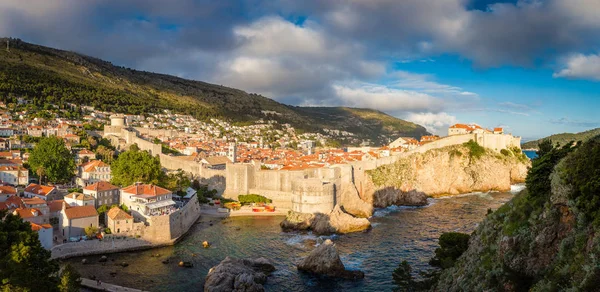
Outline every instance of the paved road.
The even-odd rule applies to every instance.
[[[142,290],[124,287],[107,283],[101,282],[99,286],[97,281],[85,278],[80,278],[82,279],[81,286],[89,288],[95,290],[103,291],[124,292],[124,291],[131,292],[145,292]]]

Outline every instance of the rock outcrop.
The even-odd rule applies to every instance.
[[[348,233],[366,230],[369,229],[371,225],[368,219],[355,217],[347,213],[337,204],[329,214],[316,213],[318,214],[309,214],[290,211],[288,213],[285,220],[280,223],[280,226],[285,230],[311,230],[317,234],[321,235],[337,233]]]
[[[393,164],[382,166],[376,169],[367,171],[369,179],[363,182],[364,200],[376,207],[386,207],[390,205],[426,205],[426,196],[434,196],[455,195],[479,191],[509,191],[512,184],[524,182],[529,167],[532,163],[521,153],[501,154],[488,149],[479,157],[473,157],[468,147],[461,145],[456,145],[433,150],[423,153],[416,153],[402,158]]]
[[[204,288],[204,292],[246,291],[265,291],[263,286],[266,282],[268,276],[276,269],[266,258],[248,259],[238,259],[226,257],[220,264],[210,269],[205,281]]]
[[[316,274],[349,279],[360,279],[364,278],[364,273],[360,271],[350,271],[346,269],[341,260],[335,246],[331,240],[327,239],[324,243],[320,245],[311,252],[308,257],[297,265],[298,270],[304,271]]]

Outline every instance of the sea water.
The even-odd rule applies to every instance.
[[[413,270],[427,269],[429,260],[438,246],[437,241],[442,232],[456,232],[471,233],[484,218],[489,208],[494,210],[512,198],[514,192],[480,194],[435,200],[431,198],[428,205],[423,207],[390,207],[376,210],[370,220],[373,227],[368,231],[344,235],[318,236],[310,232],[282,232],[279,226],[282,217],[254,217],[226,219],[222,221],[203,217],[203,221],[213,220],[213,226],[203,227],[196,225],[184,239],[175,246],[136,252],[108,254],[109,261],[104,264],[98,262],[99,256],[87,256],[88,264],[82,266],[80,257],[67,260],[85,277],[97,276],[101,281],[151,291],[201,291],[208,271],[226,257],[265,257],[272,261],[278,269],[269,277],[265,287],[267,291],[391,291],[395,287],[391,274],[401,261],[406,260],[413,266]],[[334,241],[346,268],[362,270],[365,274],[365,279],[354,281],[329,279],[297,271],[296,265],[327,237]],[[178,267],[177,263],[182,260],[194,263],[193,269]],[[207,250],[201,246],[205,239],[212,244]],[[122,268],[114,263],[128,262],[130,266]],[[169,264],[161,263],[166,258],[171,259]],[[110,272],[116,272],[115,277],[111,276]]]

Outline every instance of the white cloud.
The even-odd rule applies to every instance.
[[[238,47],[224,57],[212,79],[213,81],[254,92],[258,92],[280,100],[287,97],[302,96],[305,103],[326,103],[325,99],[332,98],[330,94],[332,84],[345,80],[356,79],[367,80],[380,77],[385,73],[385,67],[382,63],[365,58],[363,48],[359,45],[332,37],[315,23],[307,22],[300,26],[279,17],[264,17],[250,24],[234,28],[234,33]]]
[[[418,111],[438,111],[442,109],[443,105],[443,100],[424,93],[388,87],[383,85],[357,82],[333,85],[334,92],[342,104],[354,107],[364,107],[371,108],[391,113]]]
[[[563,59],[563,63],[564,69],[560,70],[560,71],[553,74],[554,77],[559,77],[577,79],[588,79],[600,81],[600,55],[592,54],[590,55],[576,54],[570,56]]]
[[[420,113],[411,113],[406,116],[407,120],[421,125],[425,127],[429,131],[435,134],[440,135],[447,135],[447,128],[451,125],[458,123],[458,119],[456,117],[445,112],[436,113],[426,112]]]

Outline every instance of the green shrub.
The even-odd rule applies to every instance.
[[[104,231],[105,234],[112,234],[111,229],[109,228],[105,228]]]
[[[239,195],[238,198],[239,202],[243,205],[247,205],[253,203],[270,203],[273,201],[263,196],[256,194],[249,194],[247,195]]]
[[[482,157],[485,153],[485,148],[479,145],[476,141],[472,140],[470,140],[470,141],[463,144],[463,145],[469,149],[471,159],[472,158],[478,158]]]
[[[431,259],[430,264],[435,267],[439,267],[443,269],[453,267],[457,259],[467,250],[470,237],[470,235],[462,233],[452,232],[444,233],[440,236],[439,241],[440,248],[435,249],[435,257]]]
[[[510,151],[506,149],[502,149],[500,152],[502,155],[507,156],[511,156],[511,151]]]
[[[456,149],[452,149],[449,153],[451,158],[458,157],[459,159],[462,155],[462,152],[460,150]]]
[[[576,208],[586,214],[586,218],[594,222],[594,225],[600,225],[600,142],[594,140],[590,140],[584,144],[575,152],[565,158],[565,165],[564,178],[566,182],[572,185],[573,191],[568,198],[575,201]]]

